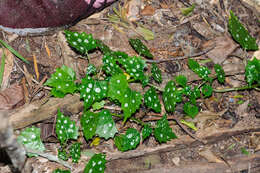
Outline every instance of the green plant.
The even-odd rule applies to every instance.
[[[196,60],[188,59],[188,67],[201,78],[202,82],[198,85],[188,83],[188,79],[182,75],[177,76],[173,79],[168,81],[163,89],[156,85],[149,79],[152,77],[157,84],[162,82],[161,71],[154,62],[151,67],[151,75],[146,70],[149,66],[145,58],[151,58],[153,57],[148,48],[138,39],[130,39],[129,42],[140,56],[130,56],[124,52],[117,51],[113,51],[101,41],[93,38],[91,34],[88,34],[66,31],[65,34],[70,46],[78,52],[85,56],[91,51],[95,49],[100,50],[103,54],[102,60],[104,66],[96,68],[92,63],[87,67],[86,76],[81,81],[81,83],[76,83],[75,72],[71,69],[64,66],[58,69],[45,84],[52,87],[52,92],[54,96],[63,96],[68,93],[80,92],[80,97],[84,102],[84,109],[83,114],[80,119],[80,124],[83,131],[84,138],[88,141],[102,138],[105,140],[112,138],[119,151],[126,151],[135,149],[141,141],[153,136],[161,144],[177,137],[169,125],[167,115],[174,113],[177,104],[183,103],[183,109],[186,115],[193,118],[199,113],[199,108],[196,101],[200,98],[211,97],[214,92],[223,92],[235,90],[250,89],[259,87],[260,83],[260,70],[259,62],[256,58],[248,62],[245,75],[248,85],[246,86],[234,89],[217,90],[212,88],[212,83],[216,78],[221,85],[225,82],[225,73],[222,67],[217,64],[214,65],[215,75],[211,75],[211,71],[208,67],[200,65]],[[62,145],[58,156],[66,161],[70,156],[74,162],[77,162],[80,156],[80,143],[74,142],[70,147],[66,147],[68,140],[77,140],[78,134],[78,128],[75,127],[75,123],[58,111],[56,130],[57,135]],[[155,125],[148,123],[134,117],[134,114],[144,105],[152,111],[160,114],[163,106],[167,113],[158,120]],[[104,154],[95,154],[90,160],[86,166],[84,172],[104,172],[106,160]],[[112,117],[120,118],[123,123],[130,120],[140,125],[141,133],[137,129],[131,128],[126,129],[125,133],[117,134],[118,130]],[[130,83],[140,83],[144,90],[143,94],[130,88]],[[112,112],[103,108],[110,103],[120,106],[121,110]],[[195,130],[197,129],[194,124],[181,119],[180,122]],[[72,129],[68,131],[68,127],[63,128],[65,119],[70,124]],[[68,81],[71,88],[65,88]],[[82,42],[85,38],[89,41]],[[161,104],[160,98],[162,98],[163,104]],[[98,73],[96,69],[101,69]],[[63,124],[58,123],[63,122]]]

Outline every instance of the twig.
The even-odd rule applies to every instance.
[[[72,166],[66,162],[62,160],[60,160],[57,156],[47,153],[42,153],[42,152],[29,149],[26,149],[26,152],[29,153],[36,154],[49,160],[52,161],[56,162],[63,165],[64,166],[70,169],[72,169]]]
[[[188,55],[177,57],[167,59],[153,60],[146,60],[147,63],[159,63],[171,61],[176,61],[186,59],[191,57],[195,57],[203,55],[207,53],[213,49],[215,48],[215,43],[213,46],[202,51],[201,52],[189,55]]]

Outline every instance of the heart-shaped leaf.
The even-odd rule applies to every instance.
[[[229,23],[228,25],[229,31],[231,34],[234,40],[236,40],[241,46],[243,48],[246,50],[258,50],[258,46],[256,42],[256,39],[251,36],[246,28],[245,28],[234,14],[231,10],[230,12]]]
[[[139,55],[144,56],[148,58],[153,58],[153,56],[148,49],[141,41],[140,39],[129,39],[129,42],[130,44],[133,48]]]
[[[84,171],[84,173],[104,173],[105,167],[106,169],[106,161],[105,157],[107,157],[103,154],[94,154],[96,155],[92,156],[88,163],[86,165]]]
[[[166,142],[171,140],[172,139],[177,138],[177,137],[173,132],[169,125],[166,115],[164,115],[161,119],[157,121],[156,126],[156,128],[154,130],[154,135],[157,141],[160,143]]]
[[[93,113],[93,112],[88,111],[84,113],[83,114],[80,120],[81,126],[82,127],[84,136],[86,140],[88,140],[92,138],[96,133],[96,131],[98,120],[98,114]]]
[[[17,139],[20,144],[24,145],[25,148],[41,152],[45,150],[44,144],[42,142],[40,136],[40,128],[37,128],[33,126],[34,127],[29,128],[29,127],[22,131],[20,135],[19,135]],[[29,157],[38,156],[37,154],[27,153],[27,154]]]
[[[72,162],[74,163],[78,163],[78,159],[79,160],[81,156],[80,143],[76,142],[77,143],[73,143],[70,147],[69,149],[71,158],[72,158]]]
[[[163,94],[163,100],[165,107],[166,111],[169,112],[173,112],[175,111],[175,107],[177,103],[177,102],[181,102],[182,100],[182,91],[178,91],[175,85],[174,80],[173,82],[172,80],[168,82],[165,87]]]
[[[152,109],[156,112],[158,113],[161,112],[161,106],[160,101],[157,94],[155,89],[152,86],[144,95],[144,101],[146,106]]]
[[[73,48],[82,54],[85,55],[89,52],[88,51],[92,50],[97,48],[97,44],[95,38],[94,40],[92,34],[87,34],[84,32],[80,33],[78,32],[74,32],[66,30],[67,31],[64,31],[67,41],[72,48]]]
[[[68,67],[63,65],[61,68],[57,68],[55,73],[52,74],[50,78],[46,81],[45,85],[47,85],[51,87],[53,87],[51,91],[52,95],[56,97],[63,97],[68,93],[74,93],[74,92],[77,88],[75,83],[76,77],[75,73],[72,69]]]
[[[103,111],[99,112],[98,120],[98,124],[96,130],[96,134],[100,136],[98,137],[102,137],[106,139],[113,138],[114,136],[118,131],[115,125],[115,123],[113,119],[112,120],[112,116],[108,110],[101,110]]]
[[[140,134],[136,129],[131,128],[127,129],[127,130],[125,135],[121,134],[120,136],[116,136],[114,142],[115,140],[115,144],[120,151],[125,151],[133,149],[135,149],[140,142]]]
[[[162,82],[162,78],[161,71],[155,63],[152,64],[152,69],[151,70],[153,79],[157,82],[160,83]]]
[[[70,118],[66,116],[65,116],[58,110],[56,122],[56,132],[57,136],[61,143],[62,144],[67,141],[67,140],[72,139],[76,140],[78,137],[78,127],[76,127],[75,122],[75,121],[70,120]]]
[[[142,82],[144,86],[148,83],[147,78],[148,80],[148,77],[144,75],[144,68],[147,66],[144,60],[143,60],[139,57],[134,56],[132,57],[128,57],[124,59],[119,59],[118,62],[123,65],[123,66],[126,70],[127,73],[136,80],[140,81]]]
[[[80,98],[84,100],[84,105],[85,109],[86,109],[90,108],[92,104],[96,102],[101,100],[107,96],[108,85],[107,81],[101,81],[93,80],[90,76],[86,76],[86,77],[82,79],[82,82],[79,88],[80,92]]]

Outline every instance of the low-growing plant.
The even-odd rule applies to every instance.
[[[64,66],[55,70],[57,71],[46,81],[45,85],[52,87],[51,94],[56,97],[63,97],[67,94],[80,93],[80,97],[84,104],[84,111],[80,119],[81,128],[86,141],[102,138],[106,140],[113,138],[116,147],[122,152],[134,149],[138,146],[141,141],[153,136],[160,144],[171,140],[177,138],[169,124],[167,117],[175,112],[176,105],[182,103],[184,112],[189,117],[194,118],[199,112],[199,108],[196,101],[200,98],[206,98],[212,96],[213,92],[223,92],[256,88],[260,86],[260,61],[255,58],[247,63],[245,75],[248,85],[236,88],[217,90],[212,88],[213,81],[217,79],[220,84],[225,83],[225,73],[222,67],[216,63],[214,67],[215,75],[211,75],[211,70],[192,59],[188,59],[188,67],[201,78],[202,82],[200,85],[189,84],[187,77],[180,75],[171,80],[167,81],[165,87],[161,88],[155,84],[163,83],[160,68],[154,63],[151,64],[151,76],[146,69],[149,66],[144,58],[154,58],[148,48],[138,39],[130,39],[129,42],[140,56],[129,56],[126,52],[113,51],[101,41],[93,38],[91,34],[81,33],[69,31],[65,31],[65,35],[69,44],[74,50],[83,55],[88,56],[89,51],[100,50],[103,54],[103,66],[98,68],[91,64],[87,68],[85,77],[81,79],[81,83],[76,83],[76,76],[74,71],[68,67]],[[79,135],[78,128],[74,122],[64,115],[58,110],[56,122],[56,133],[61,145],[58,154],[59,159],[67,160],[71,157],[73,162],[77,163],[80,157],[80,143],[76,142]],[[245,30],[231,11],[231,16],[229,26],[231,34],[242,47],[247,50],[256,48],[253,40]],[[140,107],[145,107],[151,111],[161,114],[164,105],[166,113],[155,125],[148,123],[134,117],[134,115]],[[91,172],[96,173],[105,171],[105,154],[95,154],[91,158],[85,168],[84,173]],[[128,128],[125,133],[119,134],[113,117],[121,118],[124,124],[130,119],[134,122],[140,125],[141,133],[136,129],[132,128]],[[24,134],[21,134],[20,140],[27,148],[35,139],[32,135],[26,138]],[[107,104],[111,105],[111,103],[121,106],[121,111],[113,111],[113,113],[103,107]],[[133,83],[140,83],[144,89],[144,94],[129,87]],[[197,130],[193,123],[182,120],[180,122],[195,130]],[[25,132],[29,133],[36,130],[33,126],[33,130],[26,129]],[[58,169],[54,172],[67,172]],[[35,135],[38,141],[38,131]],[[235,27],[242,27],[238,31]],[[250,41],[245,43],[246,38]],[[97,69],[102,71],[97,73]],[[43,147],[38,148],[43,151]],[[99,74],[103,72],[104,76]],[[38,146],[42,146],[39,142]],[[161,104],[160,97],[163,103]]]

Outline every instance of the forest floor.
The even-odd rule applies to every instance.
[[[163,82],[158,86],[163,88],[168,81],[181,74],[187,76],[189,85],[202,84],[201,79],[190,70],[187,65],[188,59],[178,57],[191,57],[213,71],[213,66],[217,63],[222,65],[226,74],[225,84],[219,84],[215,79],[212,85],[215,89],[231,88],[246,85],[245,76],[245,63],[254,56],[260,60],[260,51],[244,51],[232,38],[228,30],[229,13],[231,9],[260,45],[260,7],[249,3],[254,1],[232,0],[223,1],[213,0],[209,1],[195,0],[186,1],[182,0],[173,1],[169,0],[131,0],[124,4],[120,1],[115,3],[101,12],[81,21],[68,30],[91,33],[93,37],[101,40],[115,51],[123,51],[130,55],[137,55],[128,42],[129,38],[140,38],[154,56],[154,60],[159,60],[171,58],[173,60],[156,64],[162,72]],[[160,145],[152,135],[141,143],[136,149],[125,152],[118,151],[112,139],[107,140],[101,139],[98,145],[91,145],[92,141],[87,141],[80,134],[81,149],[85,152],[77,164],[67,161],[72,167],[72,173],[82,172],[89,158],[88,153],[106,153],[107,164],[105,172],[112,173],[150,172],[173,173],[215,173],[232,172],[255,173],[260,172],[260,92],[256,90],[244,90],[220,93],[214,92],[211,97],[197,100],[200,112],[194,119],[186,117],[182,109],[183,104],[178,104],[174,113],[168,116],[170,126],[178,137]],[[65,65],[75,70],[78,79],[85,76],[87,66],[90,62],[99,68],[102,64],[102,54],[98,51],[89,54],[89,60],[73,51],[68,45],[63,31],[58,31],[49,35],[39,36],[20,36],[3,32],[0,33],[0,38],[5,41],[30,62],[28,65],[6,50],[0,49],[0,56],[5,50],[6,58],[5,70],[0,95],[0,109],[8,109],[11,122],[17,135],[27,127],[35,126],[41,128],[41,138],[46,148],[46,153],[56,155],[60,144],[54,132],[56,116],[59,107],[65,115],[69,115],[78,124],[83,111],[83,104],[77,95],[68,95],[63,98],[57,98],[49,97],[49,90],[43,84],[57,68]],[[39,156],[27,159],[26,172],[50,173],[57,168],[67,169],[61,164]],[[133,116],[145,122],[156,122],[163,114],[156,114],[141,107]],[[125,9],[127,21],[125,27],[110,20],[107,14],[114,15],[113,8],[118,8]],[[129,127],[141,129],[139,125],[129,120],[123,126],[122,121],[116,120],[118,130],[121,134]],[[146,41],[138,29],[138,25],[153,32],[154,38]],[[197,131],[193,130],[186,126],[177,124],[176,120],[184,119],[195,124]],[[193,2],[197,2],[195,8],[190,15],[184,16],[179,9],[189,7]],[[11,172],[8,163],[0,163],[0,173]],[[143,94],[142,86],[134,83],[129,86]],[[204,51],[200,56],[192,56]],[[1,158],[1,162],[5,162],[6,158]],[[151,69],[149,63],[147,71]],[[34,69],[36,63],[38,70]]]

